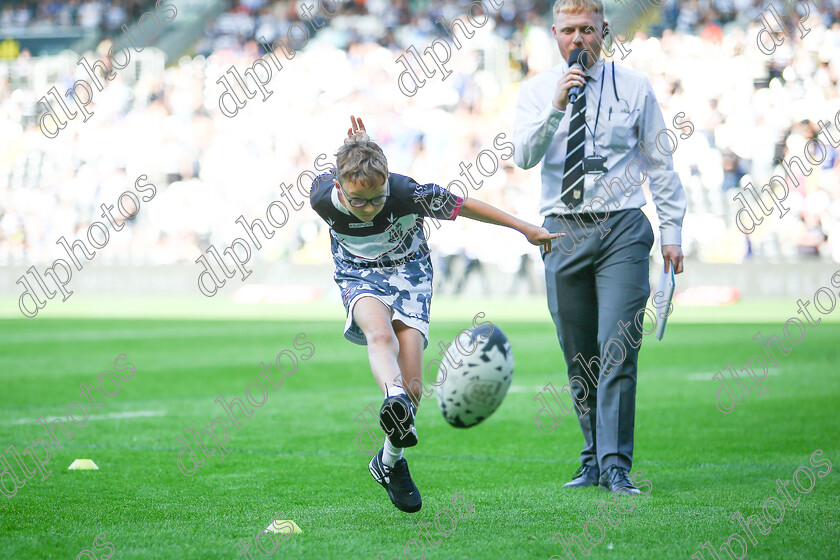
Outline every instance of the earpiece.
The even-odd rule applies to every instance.
[[[610,32],[608,23],[604,22],[604,24],[603,37],[606,38],[606,37]]]

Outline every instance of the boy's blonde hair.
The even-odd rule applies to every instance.
[[[348,138],[336,154],[336,177],[343,188],[348,181],[357,183],[364,188],[377,188],[384,184],[389,175],[387,160],[382,149],[364,133],[360,133]]]
[[[600,0],[557,0],[554,5],[552,14],[556,17],[559,12],[568,13],[593,12],[599,14],[603,22],[605,15],[604,3]]]

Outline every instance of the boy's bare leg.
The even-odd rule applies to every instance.
[[[390,311],[382,302],[373,297],[363,297],[356,302],[353,311],[354,320],[364,333],[367,341],[369,360],[372,373],[382,392],[386,394],[386,386],[390,387],[394,385],[394,379],[399,378],[400,366],[398,362],[399,342],[391,322]]]
[[[402,374],[402,386],[417,408],[423,392],[422,365],[422,359],[424,344],[424,338],[422,333],[414,328],[405,325],[402,321],[394,320],[392,324],[399,343],[398,365]]]
[[[415,377],[419,368],[420,359],[417,348],[417,339],[405,331],[409,329],[399,321],[392,322],[389,309],[380,301],[373,297],[362,297],[356,303],[353,309],[353,318],[365,334],[371,370],[386,398],[380,413],[380,425],[387,435],[382,451],[372,461],[371,471],[378,481],[381,477],[377,476],[378,470],[374,465],[381,456],[381,463],[388,467],[394,467],[402,457],[403,448],[417,445],[417,434],[414,425],[414,407],[409,401],[412,397],[404,387],[400,369],[404,362]],[[406,356],[400,351],[401,341],[394,329],[399,329],[406,344]],[[420,353],[422,353],[422,334],[416,331],[420,338]],[[407,356],[417,362],[413,366]]]

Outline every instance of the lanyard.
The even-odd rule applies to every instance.
[[[597,153],[595,143],[595,134],[597,130],[598,123],[600,114],[600,110],[605,77],[605,64],[602,69],[602,73],[600,87],[599,98],[598,105],[596,111],[596,117],[594,127],[595,128],[590,130],[591,135],[592,139],[593,149],[593,156],[597,156]],[[585,123],[588,130],[589,128],[588,123]],[[614,65],[613,70],[614,72]]]

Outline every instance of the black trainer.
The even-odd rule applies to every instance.
[[[369,469],[375,480],[385,488],[392,503],[401,511],[411,513],[419,511],[422,506],[422,500],[418,489],[411,479],[407,463],[404,458],[400,458],[392,468],[382,462],[383,449],[380,449],[370,462]]]
[[[414,425],[415,415],[415,407],[408,396],[403,394],[391,397],[386,397],[380,410],[379,423],[393,446],[401,448],[416,446],[418,442],[417,432]]]

